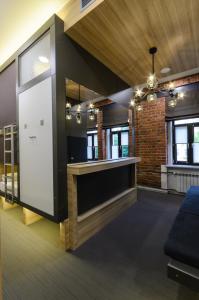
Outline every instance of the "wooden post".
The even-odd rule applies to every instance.
[[[65,251],[66,250],[70,249],[69,232],[69,220],[67,219],[65,220],[64,221],[60,223],[60,239],[61,243],[64,247]]]
[[[77,246],[78,240],[78,230],[77,225],[78,227],[77,220],[78,215],[77,198],[77,179],[75,175],[69,174],[68,175],[68,205],[69,225],[69,240],[70,248],[74,250]]]

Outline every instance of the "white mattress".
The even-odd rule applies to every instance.
[[[14,196],[17,197],[18,193],[18,185],[16,181],[15,180],[14,187]],[[4,181],[0,181],[0,191],[5,192],[5,183]],[[7,188],[10,190],[12,188],[12,184],[11,182],[7,182]],[[9,195],[9,192],[8,193]]]

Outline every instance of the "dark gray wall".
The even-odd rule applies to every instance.
[[[102,95],[107,96],[127,88],[129,87],[127,84],[100,62],[80,46],[64,33],[64,47],[62,47],[62,52],[61,57],[63,58],[61,62],[60,68],[64,68],[65,77],[71,79],[76,82],[83,85],[88,88]]]
[[[96,128],[97,122],[97,117],[96,115],[95,120],[89,120],[89,118],[87,118],[87,129],[92,129],[97,130],[97,126]]]
[[[192,84],[177,88],[176,90],[179,92],[184,92],[185,95],[183,100],[178,101],[177,106],[174,108],[168,108],[168,105],[166,108],[166,117],[167,119],[171,119],[181,117],[190,116],[199,115],[199,83],[194,83],[196,84]]]
[[[122,106],[117,103],[112,103],[114,104],[107,105],[103,107],[103,126],[107,127],[122,124],[124,124],[128,122],[128,110],[126,107]]]
[[[0,128],[1,128],[6,125],[8,125],[12,123],[16,123],[16,66],[15,62],[9,66],[2,72],[0,74]],[[4,162],[3,161],[3,139],[4,138],[0,137],[0,163]]]
[[[16,65],[14,62],[1,73],[0,74],[0,127],[11,124],[16,122]]]

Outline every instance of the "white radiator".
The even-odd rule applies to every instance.
[[[177,168],[166,166],[162,166],[161,171],[161,183],[162,189],[165,189],[181,193],[186,193],[190,186],[199,186],[199,168],[197,169],[195,168],[191,169],[184,167],[186,168]]]

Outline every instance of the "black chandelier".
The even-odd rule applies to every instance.
[[[99,110],[97,107],[96,109],[93,103],[90,103],[87,110],[82,109],[81,103],[80,92],[80,84],[79,86],[79,103],[76,107],[78,108],[74,109],[73,109],[70,102],[67,101],[66,104],[66,120],[72,120],[73,117],[77,118],[76,119],[77,124],[81,124],[82,122],[82,114],[88,114],[88,116],[89,120],[94,121],[97,114],[98,114]]]
[[[172,108],[176,106],[178,100],[182,100],[184,97],[184,93],[179,93],[175,91],[175,87],[173,82],[169,83],[167,88],[161,89],[159,85],[158,78],[156,77],[155,70],[155,55],[157,52],[157,48],[153,47],[149,49],[149,53],[152,57],[152,70],[147,79],[146,86],[144,89],[136,89],[130,102],[130,106],[135,108],[137,111],[141,111],[143,109],[142,102],[142,101],[146,100],[150,102],[157,100],[157,94],[160,93],[164,93],[164,96],[168,98],[168,106]]]

